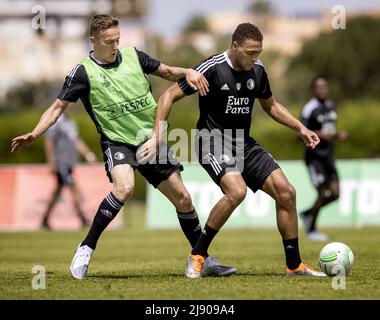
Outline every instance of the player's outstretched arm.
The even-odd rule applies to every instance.
[[[76,142],[76,148],[78,151],[84,158],[87,162],[91,163],[95,163],[97,160],[96,156],[91,150],[84,140],[80,138],[78,138]]]
[[[70,102],[58,99],[56,99],[54,103],[43,113],[38,123],[34,129],[30,132],[21,136],[15,137],[11,142],[11,152],[16,152],[20,151],[24,148],[29,145],[55,123],[65,109],[66,109]]]
[[[260,99],[260,103],[265,112],[266,112],[276,121],[296,131],[301,138],[304,142],[307,147],[314,148],[317,146],[320,140],[317,134],[312,131],[308,129],[296,118],[288,111],[289,110],[275,100],[273,96],[267,99]]]
[[[190,68],[187,69],[185,68],[168,66],[162,63],[161,63],[159,68],[153,74],[161,77],[167,80],[172,81],[177,81],[183,78],[186,78],[187,83],[193,90],[198,91],[201,96],[206,95],[209,90],[207,85],[209,85],[207,80],[202,73]]]
[[[181,99],[186,96],[177,83],[175,83],[164,92],[160,97],[158,102],[155,120],[153,133],[152,137],[143,144],[139,149],[136,154],[138,159],[140,163],[145,163],[149,159],[157,153],[157,147],[162,139],[164,133],[167,127],[167,120],[170,114],[173,104],[177,101]]]
[[[162,140],[162,135],[166,128],[166,123],[172,109],[173,104],[177,101],[185,97],[186,95],[181,89],[177,83],[175,83],[164,92],[160,97],[158,102],[157,109],[154,126],[154,134],[158,140]]]

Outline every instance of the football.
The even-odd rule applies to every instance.
[[[323,247],[320,253],[319,258],[319,262],[321,270],[329,276],[333,276],[337,275],[346,276],[350,273],[354,262],[354,256],[352,251],[346,244],[339,242],[332,242]]]

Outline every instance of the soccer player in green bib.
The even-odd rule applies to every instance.
[[[19,151],[31,143],[54,124],[71,102],[75,102],[80,98],[101,137],[100,141],[103,152],[107,175],[114,188],[101,202],[90,229],[86,237],[78,246],[70,267],[71,275],[80,280],[86,276],[91,257],[101,234],[113,219],[132,194],[134,186],[134,170],[138,170],[146,180],[166,196],[175,206],[181,227],[192,247],[196,244],[201,234],[201,226],[190,196],[182,181],[180,173],[183,168],[166,146],[160,149],[163,153],[158,156],[172,159],[166,163],[148,163],[142,164],[137,161],[136,153],[140,145],[152,136],[157,105],[151,93],[151,88],[145,74],[152,74],[171,81],[176,81],[185,77],[189,86],[203,95],[207,94],[208,82],[202,74],[194,70],[168,66],[133,47],[118,48],[120,36],[117,18],[107,15],[95,15],[90,24],[90,40],[93,48],[88,57],[75,66],[68,74],[62,89],[56,100],[43,114],[33,131],[13,139],[11,145],[11,152]],[[226,276],[234,273],[236,268],[220,265],[213,257],[209,257],[203,276]]]

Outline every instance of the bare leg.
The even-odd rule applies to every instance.
[[[81,221],[83,226],[89,225],[84,215],[81,205],[81,195],[80,191],[78,187],[75,183],[73,183],[69,185],[69,188],[71,192],[73,199],[74,206],[76,210],[78,216]]]
[[[278,229],[282,236],[283,240],[289,239],[293,239],[298,237],[298,223],[296,211],[296,192],[293,186],[289,182],[283,173],[281,169],[275,170],[269,175],[264,184],[262,190],[271,196],[275,201],[276,205],[277,219],[277,223]]]
[[[52,210],[56,204],[60,194],[63,188],[63,186],[62,184],[58,184],[53,192],[49,201],[48,204],[47,208],[43,216],[42,226],[49,228],[48,220],[52,211]]]
[[[221,180],[221,187],[224,193],[224,195],[216,204],[211,210],[207,223],[212,229],[219,230],[223,226],[237,206],[243,201],[246,195],[247,189],[245,182],[241,175],[234,172],[229,174],[224,175]]]
[[[169,200],[175,207],[178,212],[183,212],[183,213],[192,211],[194,209],[190,195],[184,185],[179,171],[175,171],[168,179],[160,183],[157,189],[169,199]]]
[[[111,170],[111,174],[113,182],[113,192],[110,192],[101,202],[93,220],[91,227],[85,239],[83,240],[82,245],[86,245],[92,249],[95,250],[98,240],[103,232],[119,212],[123,205],[129,198],[132,194],[134,185],[134,172],[130,165],[117,165]]]
[[[310,210],[308,210],[313,217],[313,219],[310,227],[310,231],[315,230],[316,228],[316,222],[321,208],[334,201],[338,199],[340,194],[339,187],[339,180],[335,180],[330,182],[328,186],[322,186],[318,188],[317,187],[318,192],[318,196],[313,206]]]
[[[177,216],[182,230],[189,242],[192,249],[195,246],[201,235],[202,229],[199,220],[198,215],[192,203],[191,197],[184,185],[179,170],[176,170],[170,177],[164,181],[158,186],[158,190],[167,197],[176,208]]]
[[[224,193],[224,195],[211,210],[210,214],[204,229],[197,243],[192,250],[192,255],[205,257],[207,255],[207,251],[213,239],[222,226],[223,226],[237,206],[244,200],[247,189],[246,185],[240,173],[235,172],[227,174],[222,177],[220,185]]]
[[[268,176],[263,186],[262,190],[271,196],[275,200],[277,215],[277,223],[278,229],[281,235],[285,254],[287,267],[291,270],[296,270],[301,264],[301,260],[298,241],[298,223],[296,209],[296,193],[294,187],[289,182],[283,173],[281,169],[276,169]]]

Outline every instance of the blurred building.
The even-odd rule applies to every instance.
[[[251,14],[226,13],[212,15],[208,18],[210,29],[214,34],[230,34],[236,27],[239,23],[246,22],[250,22],[257,25],[262,31],[264,35],[264,46],[265,50],[274,50],[286,55],[296,55],[299,51],[304,41],[317,35],[323,30],[327,30],[330,25],[330,18],[329,14],[322,14],[316,13],[313,15],[302,16],[302,15],[292,17],[272,15],[274,16],[257,17]]]
[[[121,34],[120,47],[128,44],[133,45],[155,56],[154,42],[147,48],[149,40],[157,32],[148,29],[145,19],[147,15],[149,0],[11,0],[0,0],[0,102],[8,89],[24,81],[37,82],[45,81],[50,82],[62,82],[65,76],[75,64],[87,56],[90,49],[88,34],[88,27],[91,16],[97,13],[107,13],[115,15],[121,18],[120,28]],[[209,32],[202,32],[190,33],[185,36],[180,34],[163,40],[167,49],[172,50],[184,43],[192,44],[205,56],[213,53],[217,45],[217,39],[230,34],[238,24],[245,21],[254,23],[260,27],[264,34],[264,50],[274,50],[285,56],[295,56],[301,48],[304,41],[315,36],[323,30],[331,30],[332,12],[295,13],[291,16],[267,15],[254,15],[248,10],[244,12],[217,12],[206,16]],[[31,22],[44,22],[37,19],[39,14],[46,14],[46,25],[42,28],[36,28]],[[163,6],[166,1],[162,0]]]
[[[141,47],[145,44],[145,37],[146,31],[141,19],[146,15],[147,0],[67,0],[42,0],[38,1],[28,0],[0,0],[0,70],[0,99],[4,97],[7,90],[11,87],[26,81],[36,82],[43,81],[63,81],[65,76],[75,64],[87,56],[90,48],[88,37],[88,27],[91,16],[98,13],[107,13],[116,15],[121,18],[120,28],[121,34],[121,45],[130,44]]]
[[[174,47],[184,42],[191,43],[201,52],[210,52],[210,48],[218,36],[230,36],[237,25],[243,22],[249,22],[255,24],[262,30],[264,37],[264,46],[265,50],[272,50],[287,56],[294,56],[299,53],[305,40],[311,39],[323,31],[329,32],[333,30],[331,25],[334,15],[331,11],[316,11],[296,12],[290,16],[272,14],[260,16],[247,12],[237,12],[229,11],[227,12],[217,12],[206,17],[208,25],[209,32],[199,32],[191,34],[187,34],[186,37],[178,36],[167,40],[167,44]],[[380,11],[357,11],[354,13],[347,14],[347,21],[351,16],[362,15],[371,15],[380,16]]]

